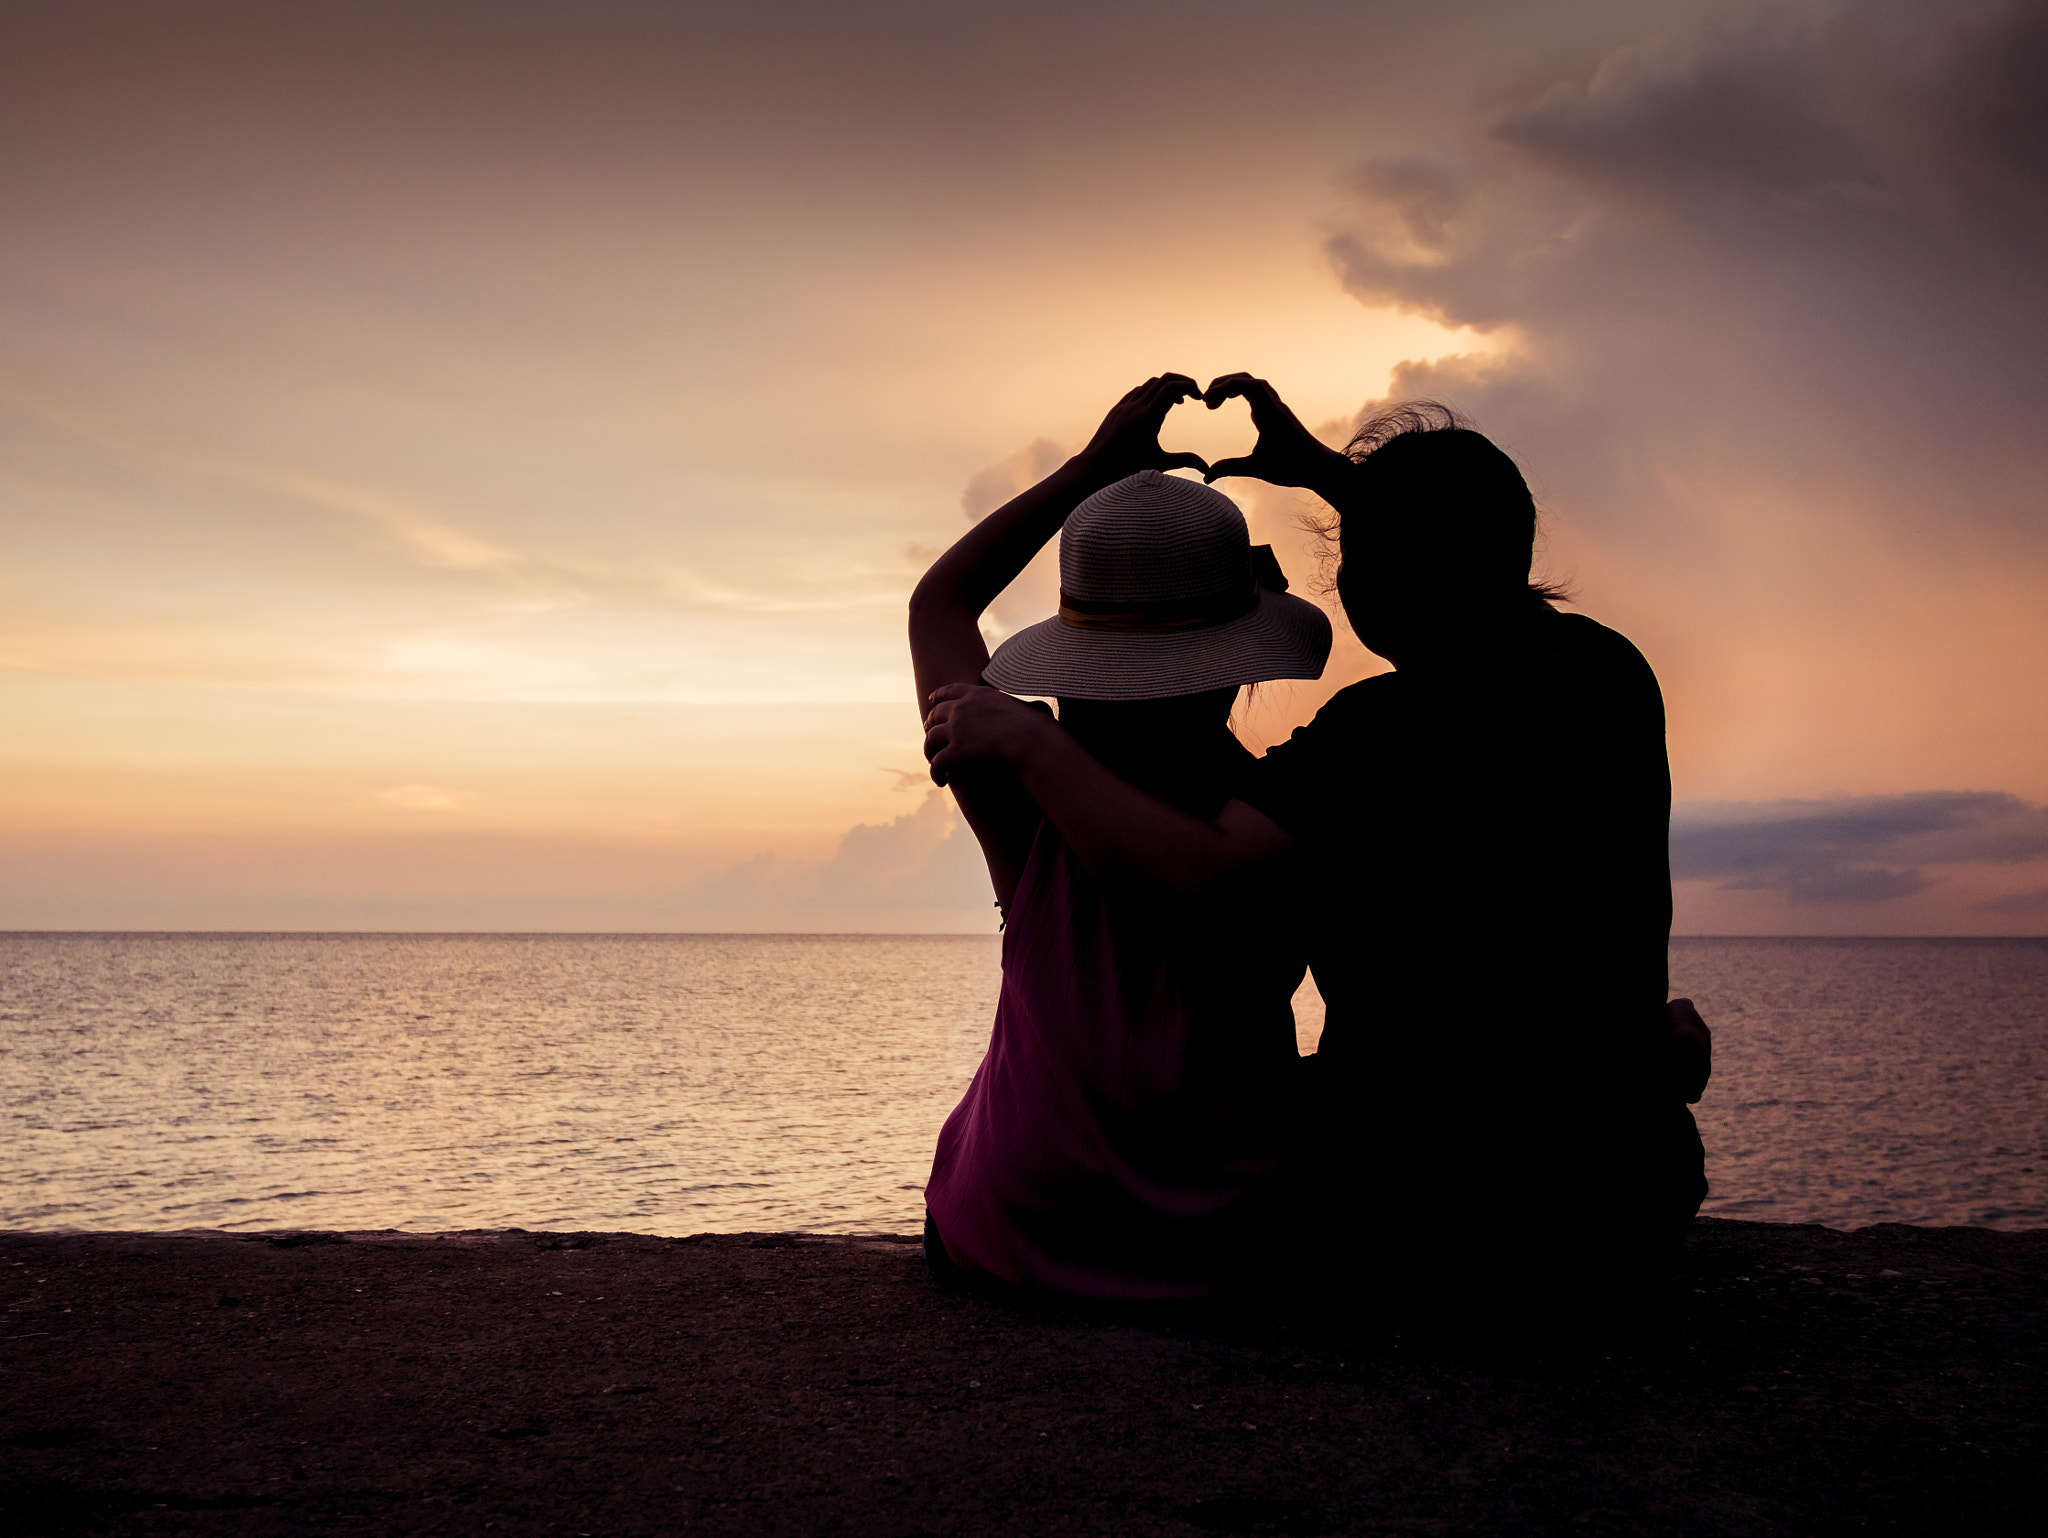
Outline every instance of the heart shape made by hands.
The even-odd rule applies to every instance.
[[[1243,399],[1224,400],[1213,411],[1197,398],[1179,402],[1166,416],[1159,434],[1160,445],[1169,451],[1194,453],[1209,463],[1250,455],[1258,435],[1247,404]]]

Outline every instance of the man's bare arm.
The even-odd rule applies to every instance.
[[[927,720],[926,752],[935,778],[942,783],[958,768],[993,761],[1007,762],[1047,818],[1089,869],[1108,878],[1130,878],[1164,891],[1192,895],[1214,890],[1236,876],[1286,857],[1294,850],[1291,838],[1266,816],[1242,801],[1228,802],[1213,822],[1205,822],[1164,804],[1109,771],[1051,718],[985,686],[947,685],[935,691]]]

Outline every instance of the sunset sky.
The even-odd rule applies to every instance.
[[[921,569],[976,516],[1078,447],[1111,400],[1149,373],[1258,371],[1332,437],[1371,399],[1426,394],[1458,405],[1523,463],[1547,515],[1540,566],[1656,665],[1670,710],[1681,933],[2048,933],[2048,3],[872,4],[10,4],[0,35],[0,928],[993,930],[979,857],[922,770],[904,635],[904,602]],[[1251,729],[1270,743],[1375,663],[1341,627],[1326,681],[1267,691]],[[1226,481],[1303,591],[1317,578],[1297,493]],[[1167,443],[1218,456],[1249,446],[1247,418],[1182,408]],[[1042,571],[997,606],[993,633],[1051,612]]]

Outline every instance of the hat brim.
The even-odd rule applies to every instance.
[[[1321,609],[1299,598],[1261,588],[1255,608],[1241,616],[1214,626],[1157,631],[1095,629],[1072,626],[1056,617],[1028,627],[998,647],[983,675],[987,683],[1012,694],[1112,701],[1164,698],[1278,679],[1315,679],[1321,675],[1332,645],[1331,623]]]

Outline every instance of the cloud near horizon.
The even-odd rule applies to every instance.
[[[1797,904],[1874,904],[1917,895],[1933,884],[1924,867],[1968,865],[2017,866],[2048,856],[2048,809],[2000,792],[1935,792],[1903,795],[1752,803],[1683,803],[1674,808],[1671,843],[1673,881],[1711,881],[1727,892],[1776,891]],[[2036,894],[2014,893],[1979,902],[1987,912],[2030,910]]]
[[[1682,802],[1674,806],[1671,836],[1672,876],[1680,891],[1679,933],[1736,932],[1687,922],[1686,887],[1736,895],[1713,913],[1759,915],[1751,898],[1786,903],[1818,932],[1849,932],[1859,926],[1891,933],[1885,911],[1898,908],[1907,933],[1929,930],[1928,908],[1904,901],[1936,895],[1947,884],[1953,932],[1983,931],[2024,933],[2027,920],[2048,914],[2048,887],[2012,887],[2013,877],[2048,875],[2048,808],[2004,792],[1939,792],[1750,803]],[[993,918],[988,877],[977,842],[943,789],[928,788],[918,808],[889,822],[858,825],[846,832],[833,856],[819,861],[788,860],[765,853],[693,882],[680,897],[683,912],[723,914],[744,929],[776,915],[793,927],[897,928],[914,919],[949,928]],[[1765,925],[1757,932],[1804,932]]]
[[[752,927],[764,921],[799,929],[821,924],[833,929],[899,929],[914,915],[955,929],[963,918],[981,915],[995,928],[990,882],[980,847],[946,790],[929,786],[918,808],[891,821],[856,825],[844,835],[833,855],[822,861],[791,860],[767,852],[692,883],[682,894],[681,905],[687,912],[719,915],[735,927]]]

